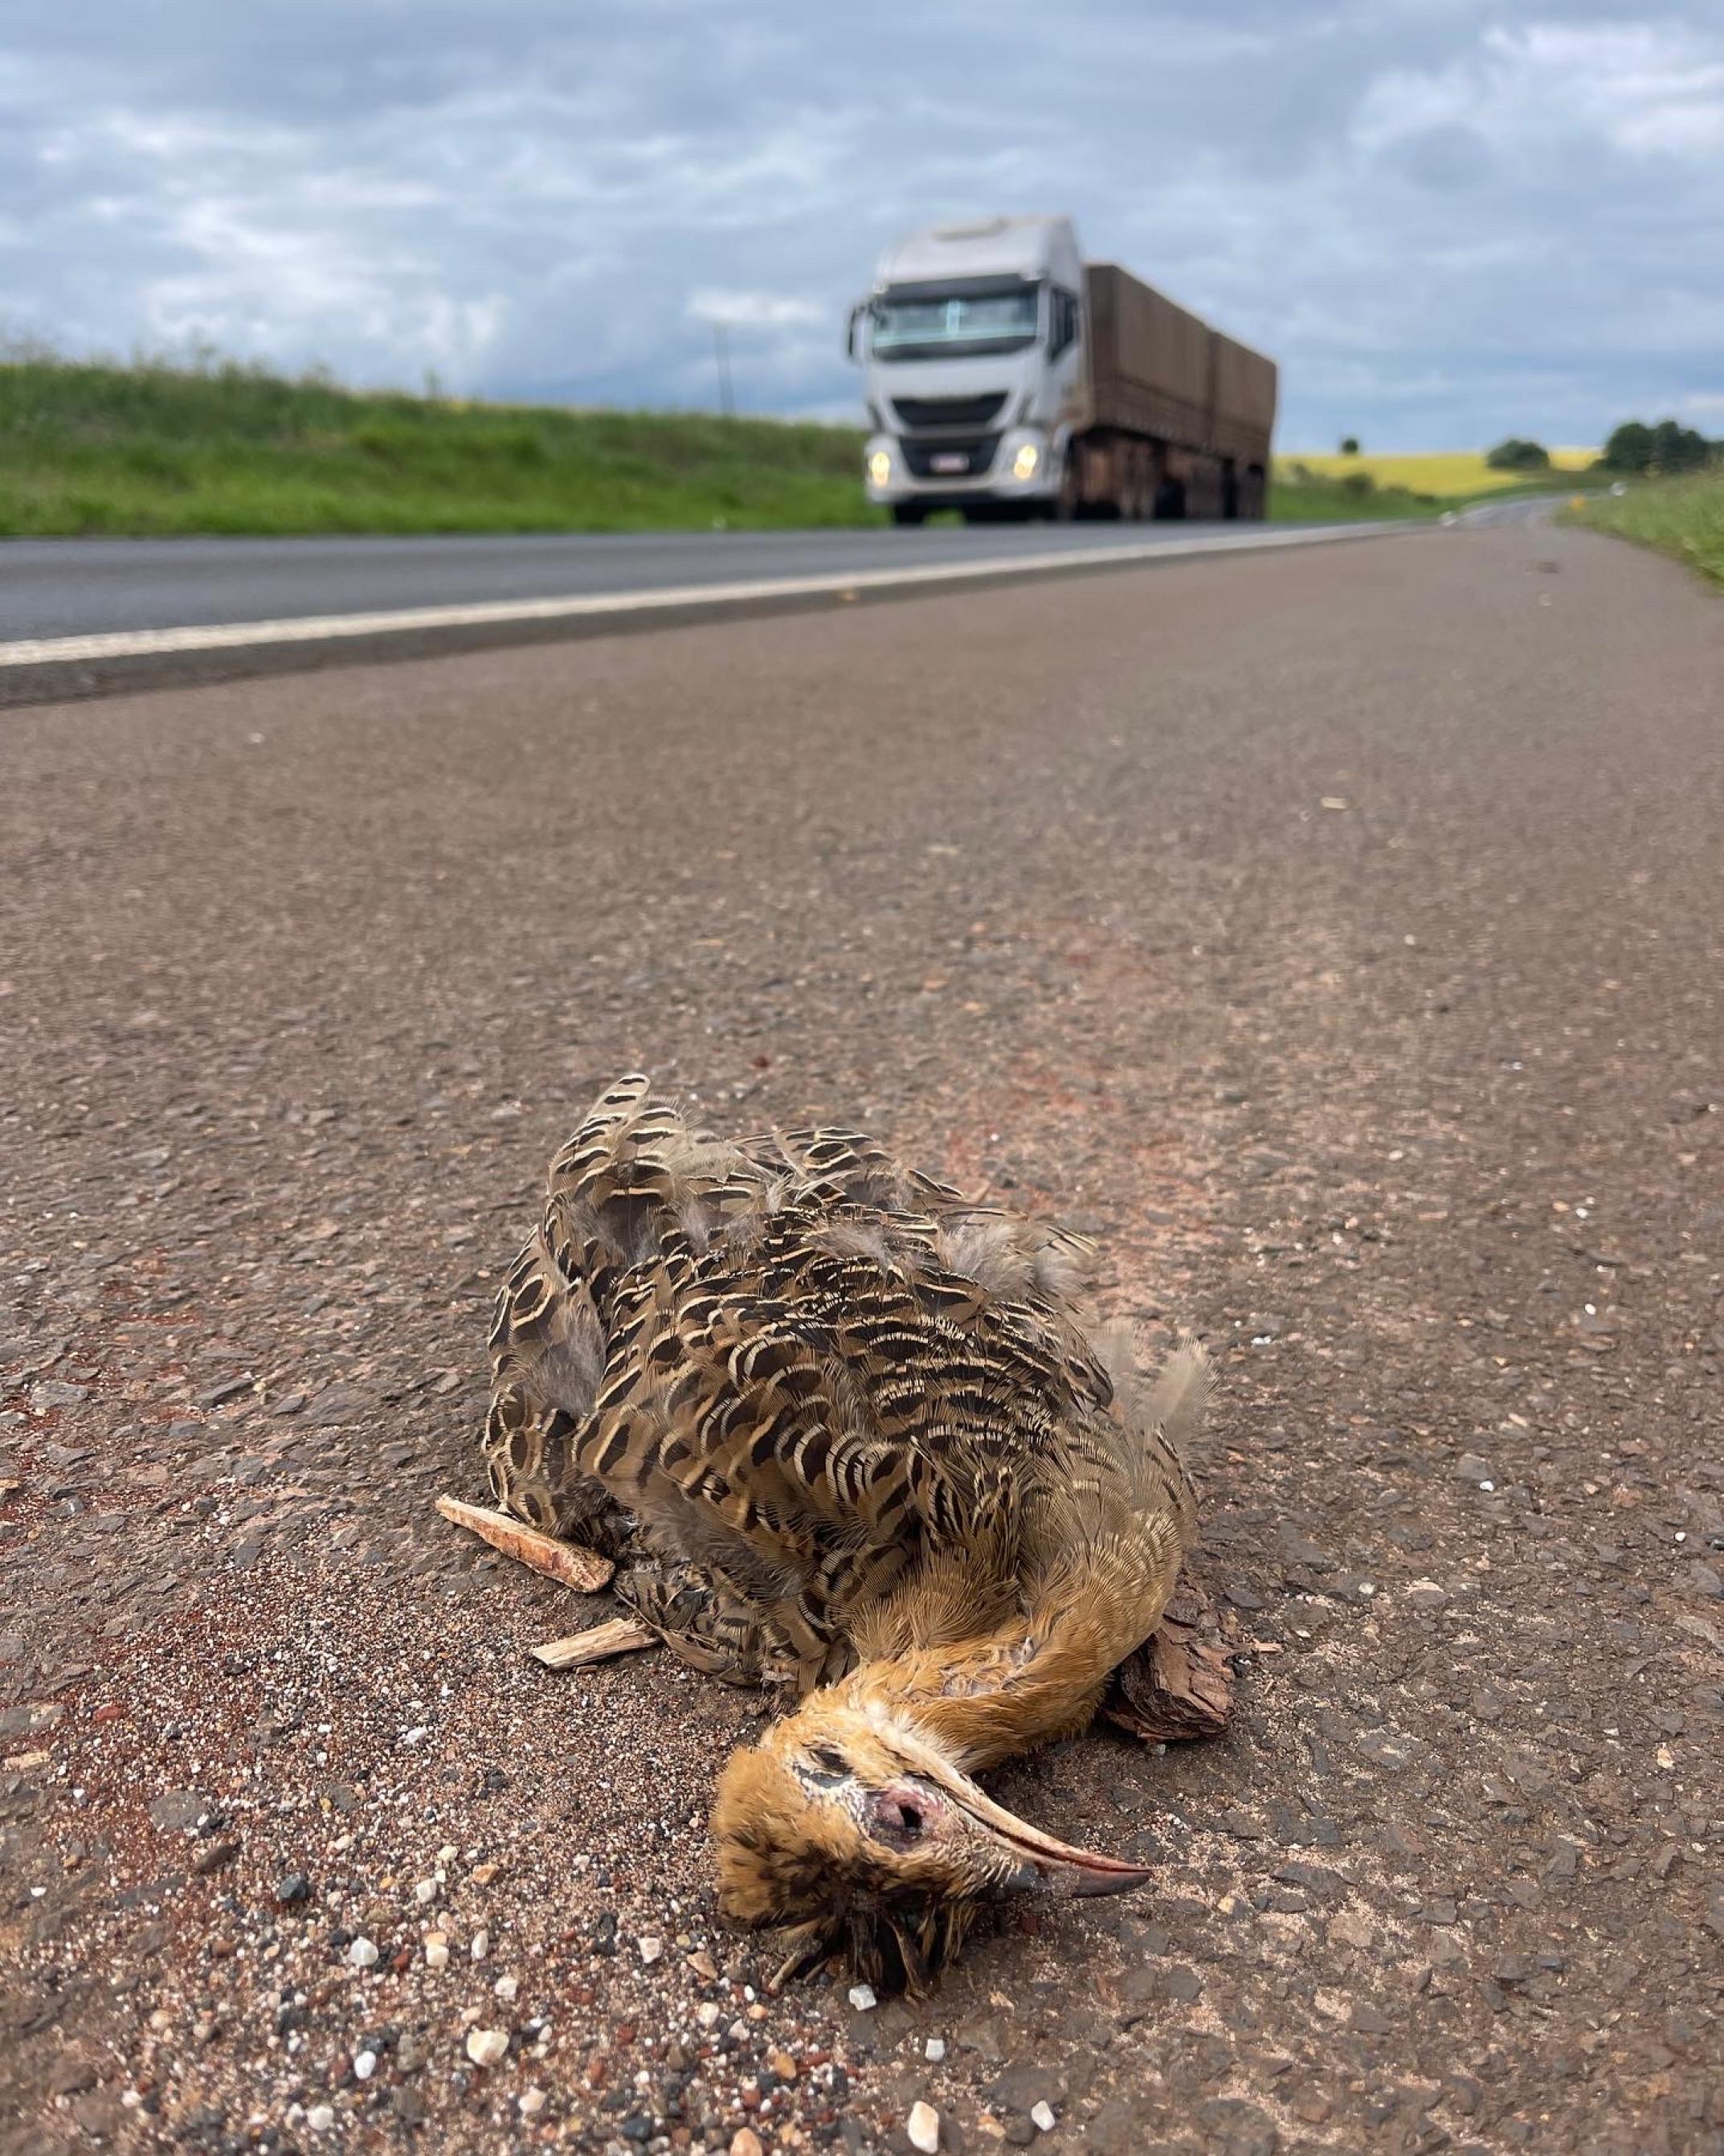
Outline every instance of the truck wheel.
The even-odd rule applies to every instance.
[[[900,526],[920,526],[924,523],[927,512],[924,505],[911,503],[898,503],[891,506],[891,516],[894,525]]]
[[[1042,506],[1041,514],[1049,521],[1064,523],[1072,521],[1079,511],[1080,484],[1075,454],[1069,451],[1065,459],[1058,495]]]

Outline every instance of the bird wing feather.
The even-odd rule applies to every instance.
[[[493,1464],[533,1431],[567,1476],[596,1481],[668,1555],[715,1573],[729,1592],[770,1618],[810,1668],[843,1633],[849,1616],[892,1591],[915,1562],[962,1549],[972,1572],[1010,1574],[1026,1552],[1039,1570],[1056,1562],[1056,1546],[1116,1518],[1121,1476],[1135,1489],[1143,1441],[1108,1413],[1117,1379],[1086,1334],[1074,1297],[1088,1245],[963,1199],[858,1132],[813,1128],[725,1141],[697,1132],[636,1075],[609,1089],[552,1163],[541,1221],[499,1298],[493,1330]]]

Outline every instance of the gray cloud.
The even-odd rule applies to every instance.
[[[0,303],[8,325],[82,350],[213,344],[294,366],[320,360],[350,380],[418,384],[430,370],[463,392],[652,404],[712,403],[711,320],[726,320],[741,401],[762,410],[849,413],[856,388],[837,349],[844,311],[895,231],[937,217],[1026,207],[1071,209],[1092,252],[1119,259],[1284,361],[1284,444],[1322,447],[1344,429],[1383,446],[1469,446],[1510,430],[1584,443],[1628,412],[1681,411],[1716,429],[1724,404],[1724,29],[1686,5],[1408,0],[1215,0],[1205,15],[1122,0],[1070,0],[1059,13],[995,0],[826,11],[790,0],[637,0],[621,10],[556,0],[313,0],[236,8],[227,0],[88,0],[78,9],[15,5],[0,82]]]

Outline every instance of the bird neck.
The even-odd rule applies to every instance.
[[[870,1655],[839,1686],[852,1704],[873,1717],[900,1719],[939,1745],[954,1764],[968,1772],[1076,1732],[1092,1720],[1107,1677],[1120,1656],[1115,1627],[1079,1606],[1008,1622],[975,1636]]]
[[[956,1764],[972,1769],[1075,1733],[1091,1721],[1111,1672],[1154,1630],[1177,1578],[1183,1552],[1174,1522],[1157,1517],[1135,1522],[1131,1534],[1098,1536],[1070,1560],[1044,1573],[1026,1605],[1019,1584],[1002,1570],[990,1574],[962,1557],[931,1564],[900,1593],[859,1614],[852,1637],[859,1665],[842,1683],[866,1711],[901,1716],[943,1747]]]

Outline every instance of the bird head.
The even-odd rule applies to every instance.
[[[1034,1891],[1086,1896],[1122,1892],[1151,1877],[1142,1867],[1068,1845],[1034,1828],[991,1799],[931,1741],[895,1718],[822,1692],[726,1763],[712,1811],[721,1906],[728,1916],[755,1928],[788,1927],[792,1948],[775,1980],[780,1983],[832,1962],[880,1989],[922,1994],[961,1946],[982,1904]]]

